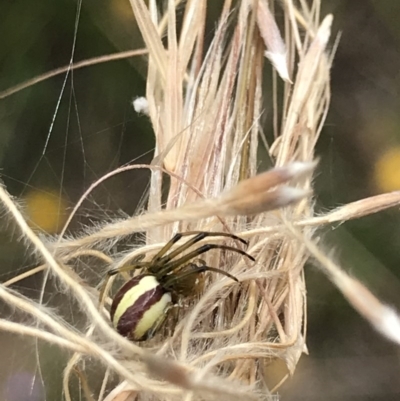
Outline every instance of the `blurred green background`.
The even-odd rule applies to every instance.
[[[32,223],[53,234],[57,233],[65,215],[93,181],[115,168],[129,162],[150,162],[154,141],[148,119],[133,112],[132,99],[145,93],[145,59],[138,57],[89,67],[60,75],[0,100],[0,157],[1,177],[10,193],[21,200]],[[322,211],[378,193],[400,189],[400,24],[400,2],[396,0],[325,0],[323,4],[323,15],[331,11],[335,16],[333,33],[341,36],[332,71],[332,100],[330,112],[317,149],[320,160],[316,180],[317,211]],[[355,401],[400,399],[399,350],[372,330],[347,304],[335,288],[313,266],[307,266],[309,314],[308,343],[310,355],[302,358],[295,376],[280,391],[282,400],[334,400]],[[81,6],[72,0],[4,1],[0,2],[0,92],[33,77],[68,64],[71,59],[74,44],[76,15],[80,13],[73,58],[78,61],[101,55],[139,48],[143,45],[127,0],[84,0]],[[326,246],[346,269],[365,283],[379,296],[400,310],[400,226],[399,209],[386,212],[322,230]],[[49,388],[44,395],[39,379],[32,387],[21,383],[31,383],[37,362],[32,341],[1,334],[0,360],[10,362],[0,370],[0,392],[7,401],[25,400],[58,399],[61,390]],[[72,232],[102,219],[133,213],[147,185],[148,174],[135,171],[119,175],[99,187],[84,204],[70,228]],[[29,267],[32,262],[12,222],[2,215],[0,250],[0,280],[4,281]],[[18,283],[18,289],[31,296],[37,296],[41,276]],[[52,366],[54,377],[62,371],[63,361],[54,367],[54,348],[49,348],[49,360],[41,360],[42,366]],[[7,316],[12,312],[0,304],[0,316]]]

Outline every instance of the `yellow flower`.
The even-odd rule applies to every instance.
[[[379,190],[385,192],[400,190],[400,147],[395,147],[388,150],[382,154],[375,164],[374,175],[375,183]]]
[[[26,210],[30,224],[33,228],[37,228],[51,234],[57,233],[62,227],[66,219],[66,215],[65,211],[66,205],[64,201],[60,196],[60,195],[51,190],[48,191],[44,190],[34,190],[27,194],[25,198]]]

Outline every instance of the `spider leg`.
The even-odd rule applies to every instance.
[[[182,275],[172,277],[163,284],[163,288],[167,290],[173,290],[173,286],[176,282],[184,279],[191,275],[195,274],[199,274],[203,272],[210,271],[216,272],[226,276],[237,282],[239,282],[239,281],[236,277],[225,271],[221,269],[204,265],[200,266],[197,266],[193,268],[193,270],[180,274]]]
[[[194,258],[212,249],[220,249],[227,250],[238,253],[248,258],[253,261],[256,261],[252,256],[241,250],[237,248],[229,246],[217,244],[206,244],[196,249],[184,256],[176,260],[170,262],[163,266],[157,273],[158,278],[162,277],[180,266],[185,264]]]
[[[230,233],[223,232],[219,232],[211,231],[213,232],[203,231],[188,231],[186,232],[180,233],[181,236],[189,236],[198,234],[202,234],[204,236],[201,238],[210,237],[217,237],[219,236],[224,237],[228,237],[241,242],[245,245],[248,245],[248,241],[247,241],[240,237]]]
[[[136,262],[133,265],[129,264],[120,267],[114,268],[108,271],[107,274],[109,277],[115,275],[119,273],[126,272],[133,270],[134,270],[145,267],[149,267],[150,263],[148,262]]]
[[[152,262],[152,264],[155,264],[162,260],[164,256],[172,246],[182,238],[183,234],[181,233],[176,233],[173,238],[164,245],[157,254],[153,257]]]
[[[178,233],[156,254],[152,260],[152,264],[163,264],[167,263],[175,257],[196,243],[207,237],[213,237],[217,236],[228,237],[241,242],[247,246],[248,242],[237,236],[233,234],[222,232],[216,232],[194,231],[189,231],[182,233]],[[178,242],[182,237],[194,235],[194,237],[175,249],[175,250],[167,255],[165,255],[174,243]]]

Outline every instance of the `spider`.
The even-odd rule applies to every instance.
[[[189,231],[191,232],[178,233],[148,262],[137,260],[134,264],[112,269],[108,272],[103,289],[104,290],[111,276],[127,271],[138,269],[143,269],[143,273],[133,277],[118,290],[113,299],[110,310],[110,318],[115,329],[122,335],[134,341],[143,341],[151,338],[163,324],[168,312],[177,299],[198,293],[203,284],[199,277],[203,272],[210,271],[222,274],[237,282],[237,278],[224,270],[206,265],[204,261],[194,258],[213,249],[221,249],[236,252],[254,261],[253,257],[240,249],[230,246],[210,243],[202,245],[182,256],[180,255],[198,242],[207,237],[218,236],[228,237],[247,245],[246,241],[232,234],[220,232]],[[187,236],[194,236],[174,250],[170,251],[171,247],[182,238]]]

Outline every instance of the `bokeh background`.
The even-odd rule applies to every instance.
[[[67,213],[92,182],[113,169],[126,163],[150,161],[154,141],[148,119],[133,112],[132,99],[145,94],[145,59],[138,57],[98,65],[62,74],[0,100],[0,174],[9,192],[21,202],[32,225],[50,234],[57,234]],[[316,208],[322,211],[385,191],[400,190],[400,4],[398,0],[327,0],[323,2],[323,15],[331,11],[335,16],[333,33],[340,38],[332,72],[332,103],[326,124],[317,148],[320,159],[316,180]],[[309,355],[302,358],[296,373],[280,390],[282,401],[300,400],[387,401],[400,399],[400,350],[375,333],[347,304],[331,283],[310,265],[306,272],[308,287],[308,341]],[[69,63],[72,55],[75,61],[143,46],[127,0],[83,0],[82,4],[72,0],[10,1],[0,0],[0,92],[31,78]],[[400,212],[395,209],[322,230],[325,246],[342,266],[364,282],[381,298],[400,309]],[[15,401],[60,399],[60,388],[40,381],[40,371],[45,371],[55,384],[66,362],[55,348],[0,333],[0,399]],[[94,222],[134,212],[146,189],[148,176],[143,170],[116,176],[97,189],[84,204],[70,228],[71,233]],[[0,280],[4,281],[30,268],[33,262],[12,221],[2,214],[0,226]],[[42,275],[19,282],[16,288],[29,296],[38,297]],[[210,36],[220,2],[210,1]],[[0,303],[0,317],[15,313]]]

